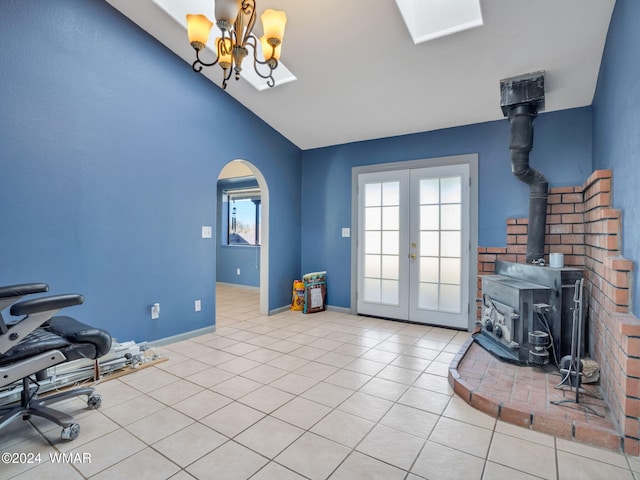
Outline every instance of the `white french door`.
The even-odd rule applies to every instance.
[[[452,165],[358,174],[357,313],[459,328],[468,328],[469,300],[469,164]]]

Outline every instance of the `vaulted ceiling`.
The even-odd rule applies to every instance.
[[[481,0],[483,26],[415,45],[394,1],[347,0],[256,0],[258,13],[267,8],[285,10],[288,18],[281,59],[296,77],[296,81],[258,92],[244,80],[230,82],[226,91],[301,149],[306,149],[445,128],[500,119],[499,79],[540,70],[545,70],[546,112],[590,105],[593,98],[604,45],[615,0]],[[195,57],[183,27],[152,0],[106,0],[191,65]],[[220,88],[221,71],[217,66],[204,72],[212,81],[211,88]],[[184,5],[202,2],[211,11],[211,0],[191,0]]]

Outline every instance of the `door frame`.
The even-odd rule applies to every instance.
[[[266,316],[271,314],[269,307],[269,211],[270,213],[269,189],[265,178],[261,170],[253,163],[244,159],[238,158],[226,162],[223,167],[233,162],[237,162],[246,166],[251,172],[256,179],[261,193],[261,226],[260,264],[259,283],[259,314]],[[216,248],[220,239],[216,231],[214,249]],[[216,179],[216,183],[222,170],[221,168]],[[214,285],[214,296],[215,294],[215,283]],[[216,215],[218,208],[216,205]]]
[[[475,326],[475,293],[477,289],[478,214],[478,153],[469,154],[376,164],[361,166],[352,168],[351,197],[351,280],[350,313],[357,314],[357,254],[359,226],[358,221],[358,176],[362,174],[397,170],[426,168],[464,164],[469,166],[470,187],[469,192],[469,277],[468,290],[469,294],[468,305],[468,330],[471,331]]]

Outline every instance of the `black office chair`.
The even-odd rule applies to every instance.
[[[81,395],[88,395],[88,408],[99,408],[102,398],[95,393],[95,388],[78,388],[39,398],[37,394],[39,388],[38,381],[46,378],[46,369],[61,363],[83,358],[96,359],[107,353],[111,346],[111,336],[104,330],[91,327],[67,316],[53,317],[57,312],[66,307],[83,304],[82,295],[60,295],[37,298],[16,302],[26,295],[48,291],[47,284],[24,284],[0,288],[0,389],[22,381],[22,389],[19,402],[0,407],[0,430],[19,417],[26,421],[33,415],[45,418],[61,426],[63,439],[70,440],[77,438],[80,427],[69,414],[48,407],[48,405]],[[10,305],[11,316],[23,317],[15,322],[5,322],[1,312]]]

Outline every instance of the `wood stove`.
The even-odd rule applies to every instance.
[[[575,283],[583,277],[581,269],[571,267],[553,268],[545,266],[496,261],[496,275],[486,275],[482,277],[482,316],[478,323],[481,331],[473,336],[475,341],[493,354],[506,361],[521,364],[544,364],[549,362],[551,355],[553,363],[558,364],[563,356],[571,353],[572,331]],[[580,348],[584,352],[584,341]]]

